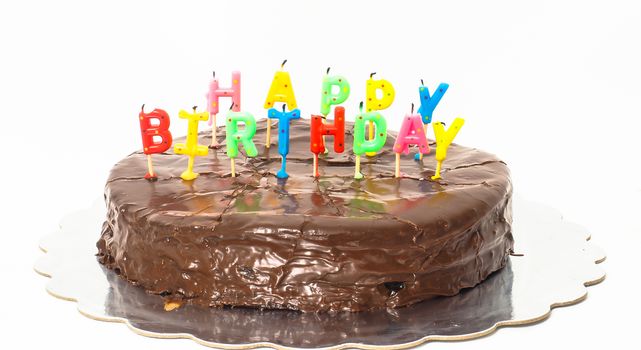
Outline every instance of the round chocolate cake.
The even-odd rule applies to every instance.
[[[264,120],[259,122],[254,140],[260,152],[256,158],[239,158],[236,163],[237,177],[232,178],[223,138],[222,147],[196,159],[194,170],[201,175],[193,181],[183,181],[180,176],[187,164],[187,157],[169,152],[152,156],[158,180],[145,180],[146,156],[141,151],[131,154],[113,167],[106,185],[105,196],[108,213],[98,245],[98,260],[122,277],[167,300],[206,306],[238,306],[300,310],[305,312],[328,311],[358,311],[405,306],[436,296],[449,296],[476,285],[506,264],[513,245],[511,230],[511,183],[506,165],[492,154],[452,144],[444,163],[441,180],[432,181],[436,163],[432,151],[420,163],[404,155],[401,161],[402,178],[394,178],[395,154],[391,151],[396,134],[390,133],[383,151],[373,157],[361,157],[363,180],[354,179],[354,156],[351,150],[351,124],[347,125],[344,154],[336,154],[331,151],[319,159],[320,178],[312,178],[309,120],[292,120],[290,132],[290,153],[287,158],[288,180],[275,178],[282,162],[276,146],[264,147],[266,125]],[[200,134],[200,144],[210,144],[209,132]]]

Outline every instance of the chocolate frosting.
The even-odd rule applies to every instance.
[[[276,179],[281,159],[275,146],[265,148],[266,120],[261,120],[254,140],[260,153],[256,158],[238,158],[236,162],[237,177],[232,179],[223,137],[220,149],[212,150],[204,157],[197,157],[194,170],[201,175],[191,182],[179,178],[187,163],[187,157],[169,152],[152,156],[157,181],[145,180],[146,157],[141,151],[133,153],[114,166],[105,187],[105,197],[108,213],[98,245],[99,261],[133,283],[166,299],[208,306],[229,305],[309,311],[357,311],[409,305],[431,297],[457,294],[461,289],[474,286],[505,265],[513,245],[511,230],[511,183],[506,165],[492,154],[452,144],[444,163],[441,180],[431,182],[436,163],[432,152],[417,163],[410,154],[401,156],[402,178],[394,178],[395,155],[392,150],[396,134],[390,133],[384,148],[374,157],[362,157],[361,166],[365,179],[355,181],[351,125],[347,125],[344,154],[330,152],[319,159],[320,179],[312,178],[312,154],[309,150],[309,120],[293,120],[290,129],[290,153],[287,158],[288,180]],[[200,144],[210,144],[211,136],[206,132],[199,134]],[[224,135],[224,129],[220,128],[217,135]]]

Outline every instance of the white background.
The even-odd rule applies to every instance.
[[[610,346],[613,340],[631,342],[638,334],[641,252],[641,156],[641,107],[641,7],[639,1],[325,1],[137,2],[41,1],[2,2],[0,6],[0,124],[4,162],[1,169],[0,286],[0,349],[56,347],[110,349],[121,347],[147,349],[201,348],[187,340],[156,340],[135,335],[123,325],[92,321],[75,312],[75,304],[54,299],[44,291],[45,279],[32,271],[32,264],[41,254],[36,246],[41,236],[53,230],[61,216],[100,198],[108,171],[115,162],[140,146],[137,114],[142,103],[170,111],[174,135],[186,134],[186,123],[176,117],[178,109],[205,104],[203,96],[214,68],[227,86],[231,69],[240,69],[243,75],[243,108],[261,117],[265,115],[262,105],[274,72],[286,57],[300,108],[306,116],[318,112],[321,78],[327,66],[350,80],[353,92],[345,107],[351,117],[364,94],[365,79],[374,71],[396,85],[397,99],[385,115],[395,129],[401,116],[417,98],[417,87],[421,78],[433,89],[441,80],[452,85],[435,112],[435,120],[450,122],[455,116],[465,117],[466,124],[455,141],[496,153],[510,165],[517,193],[560,209],[569,220],[583,224],[593,233],[593,241],[607,251],[607,281],[589,289],[589,299],[576,306],[555,310],[549,320],[533,326],[502,329],[494,335],[469,342],[427,344],[430,349],[508,348],[533,349],[555,346],[596,349]]]

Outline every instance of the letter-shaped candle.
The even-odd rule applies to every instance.
[[[354,134],[353,151],[356,157],[355,175],[354,176],[355,179],[362,179],[363,175],[360,171],[360,156],[369,152],[378,152],[385,144],[387,136],[387,126],[385,118],[378,112],[362,112],[362,102],[361,104],[361,113],[356,116],[354,127]],[[375,130],[373,137],[367,140],[365,138],[365,123],[368,122],[376,126],[374,128],[370,127],[370,130]]]
[[[252,114],[245,112],[234,112],[232,111],[227,114],[226,123],[226,133],[227,155],[230,159],[231,169],[231,176],[235,178],[235,158],[239,155],[238,143],[242,144],[248,157],[254,157],[258,154],[257,149],[252,139],[256,132],[256,124],[255,119]],[[243,130],[239,130],[238,125],[239,122],[243,122],[245,126]]]
[[[147,161],[148,171],[144,178],[148,179],[157,178],[153,170],[151,154],[164,152],[170,148],[172,144],[172,135],[169,130],[170,120],[168,113],[161,109],[154,109],[153,111],[147,114],[142,109],[139,114],[139,118],[143,147],[143,151],[147,156]]]
[[[344,150],[345,120],[345,111],[344,107],[339,106],[334,109],[334,121],[332,124],[323,122],[323,117],[316,115],[311,115],[310,142],[310,150],[314,155],[313,174],[314,178],[319,176],[318,167],[318,154],[325,151],[325,144],[323,136],[330,135],[334,136],[334,151],[341,154]]]
[[[393,85],[388,81],[384,79],[376,80],[373,79],[373,75],[377,73],[371,73],[369,78],[366,83],[366,112],[372,112],[386,109],[393,103],[395,96],[395,91]],[[372,122],[369,123],[369,137],[370,139],[374,138],[374,130]],[[376,94],[379,89],[383,96],[379,99]],[[367,156],[373,156],[377,152],[367,152]]]
[[[281,65],[281,70],[276,72],[268,93],[264,106],[265,109],[274,108],[276,102],[281,102],[286,103],[289,110],[293,110],[297,108],[297,105],[289,73],[282,69],[287,61],[285,59]],[[271,124],[268,120],[267,127],[266,142],[265,147],[269,149],[271,138]]]
[[[432,118],[434,110],[449,87],[449,84],[441,82],[431,97],[428,88],[422,83],[423,81],[421,79],[421,85],[419,88],[420,102],[420,106],[417,112],[421,115],[425,130],[425,133],[427,133],[427,124],[431,123]],[[423,154],[419,152],[415,156],[415,160],[422,160]]]
[[[231,97],[233,105],[232,110],[237,112],[240,111],[241,105],[241,75],[239,71],[232,71],[232,81],[231,88],[220,88],[218,79],[215,77],[215,73],[209,85],[209,90],[207,94],[208,106],[208,110],[210,115],[209,124],[212,128],[212,141],[210,147],[215,148],[218,146],[217,135],[217,130],[216,119],[219,112],[219,101],[220,97]]]
[[[281,112],[273,108],[268,110],[268,117],[272,119],[278,119],[279,130],[278,137],[278,151],[282,159],[281,164],[281,168],[275,176],[282,179],[289,177],[286,171],[286,157],[289,152],[289,139],[290,121],[293,119],[300,119],[300,110],[298,109],[288,112],[284,110],[285,106],[283,106],[283,111]]]
[[[460,118],[456,118],[446,132],[442,123],[438,122],[434,123],[433,126],[435,134],[436,144],[436,153],[437,167],[435,173],[435,175],[431,177],[432,180],[436,180],[441,178],[440,174],[442,163],[446,158],[448,148],[454,139],[464,123],[464,119]]]
[[[322,85],[321,104],[321,114],[326,117],[330,112],[332,105],[338,105],[346,101],[350,94],[350,86],[347,80],[341,76],[332,76],[326,75],[323,79]],[[338,92],[334,95],[333,91],[334,87],[337,87]]]
[[[428,154],[430,150],[428,142],[426,138],[421,117],[419,114],[407,114],[405,117],[392,150],[396,153],[396,160],[395,177],[400,177],[400,153],[409,154],[409,145],[419,145],[419,154]]]
[[[193,172],[194,160],[195,156],[204,156],[208,154],[208,147],[203,145],[198,145],[198,125],[200,121],[207,121],[209,116],[209,112],[196,112],[196,107],[193,108],[194,113],[189,113],[183,109],[179,113],[179,118],[188,120],[188,132],[185,143],[179,143],[174,145],[174,153],[188,155],[189,159],[187,169],[181,174],[181,178],[187,181],[195,179],[200,174]]]

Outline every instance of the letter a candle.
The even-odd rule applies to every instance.
[[[430,151],[429,145],[424,131],[421,116],[418,114],[414,114],[414,104],[412,104],[411,113],[405,116],[397,138],[393,147],[393,150],[396,154],[395,175],[396,179],[400,177],[400,153],[409,154],[409,145],[418,145],[420,154],[428,154]]]
[[[151,155],[155,153],[163,153],[171,147],[172,143],[172,134],[168,129],[170,125],[170,119],[168,113],[161,109],[155,109],[150,113],[144,113],[144,103],[139,114],[139,118],[143,147],[143,153],[147,155],[147,161],[148,171],[144,178],[149,179],[153,179],[157,177],[153,169],[152,159]]]
[[[289,152],[289,141],[290,121],[293,119],[300,119],[300,110],[296,109],[290,112],[285,111],[286,106],[284,103],[282,113],[273,108],[269,109],[268,114],[268,118],[273,119],[278,119],[279,132],[278,135],[278,151],[282,158],[281,165],[281,169],[277,172],[276,177],[281,179],[288,178],[288,175],[286,171],[286,157]]]
[[[230,107],[230,111],[227,115],[226,122],[226,133],[227,155],[230,159],[231,171],[231,176],[236,177],[235,166],[235,159],[239,153],[238,144],[242,144],[248,157],[254,157],[258,154],[257,149],[252,139],[256,132],[256,122],[254,117],[252,114],[245,112],[233,112]],[[238,124],[243,123],[244,125],[244,129],[239,131]]]
[[[436,142],[436,155],[437,165],[435,175],[430,178],[433,180],[437,180],[441,178],[440,174],[441,168],[443,162],[446,158],[446,153],[448,148],[460,130],[464,123],[464,119],[460,118],[456,118],[448,129],[449,130],[445,131],[443,123],[439,122],[434,123],[433,126],[435,134]]]
[[[354,134],[353,151],[355,155],[355,170],[354,179],[362,179],[363,175],[360,170],[360,157],[368,152],[377,152],[385,145],[387,134],[387,126],[385,118],[378,112],[362,112],[363,102],[360,102],[360,113],[356,116],[354,126]],[[375,125],[376,134],[368,140],[365,139],[365,125],[366,121]],[[374,130],[371,126],[369,130]]]
[[[232,72],[232,81],[231,88],[220,88],[218,79],[217,79],[214,70],[213,77],[209,85],[209,90],[207,94],[208,106],[207,108],[210,114],[209,125],[212,126],[212,140],[210,146],[212,148],[218,148],[216,119],[219,112],[219,97],[231,97],[233,105],[233,111],[240,112],[241,104],[241,75],[239,71]]]
[[[395,96],[395,91],[393,85],[388,81],[384,79],[374,80],[373,77],[376,73],[375,72],[370,74],[370,78],[366,81],[366,112],[372,112],[386,109],[393,103]],[[370,140],[374,138],[374,122],[370,120],[369,127],[369,138]],[[369,151],[365,154],[368,156],[372,156],[376,154],[376,152]],[[382,93],[382,97],[379,99],[376,94],[379,89]]]
[[[209,117],[209,112],[196,112],[197,107],[193,107],[193,114],[183,110],[179,111],[179,118],[188,120],[188,132],[185,143],[179,143],[174,146],[174,152],[177,154],[181,154],[188,155],[189,157],[187,169],[181,174],[181,179],[188,181],[195,179],[200,174],[193,172],[194,160],[195,156],[204,156],[208,154],[208,147],[203,145],[198,145],[198,123],[201,121],[207,121]]]
[[[418,112],[421,115],[425,130],[425,133],[427,133],[428,124],[431,123],[432,118],[434,110],[449,87],[448,83],[440,83],[436,90],[431,97],[428,88],[424,86],[423,80],[421,78],[421,86],[419,87],[420,105]],[[422,160],[424,154],[420,152],[415,155],[415,160]]]
[[[284,60],[281,66],[281,70],[276,72],[267,96],[264,106],[265,109],[274,108],[276,102],[281,102],[286,103],[289,110],[293,110],[297,108],[297,105],[289,73],[283,70],[285,64],[288,60]],[[265,147],[269,149],[271,140],[271,123],[268,119],[266,134],[266,140]]]

